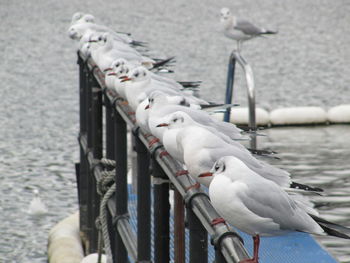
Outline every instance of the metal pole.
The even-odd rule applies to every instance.
[[[230,104],[232,103],[233,89],[234,82],[235,66],[236,60],[234,54],[234,52],[232,52],[230,56],[229,61],[227,75],[226,89],[225,100],[225,104]],[[226,122],[230,122],[230,120],[231,108],[227,108],[224,115],[224,121]]]
[[[106,137],[106,158],[111,160],[115,160],[114,148],[115,146],[115,140],[114,135],[115,137],[114,128],[114,113],[110,100],[105,94],[104,99],[105,105],[105,109]],[[113,219],[111,213],[107,213],[107,215],[110,243],[110,247],[113,248],[115,247],[115,231],[113,228]],[[117,255],[116,254],[116,250],[112,249],[113,262],[116,262]]]
[[[170,214],[169,191],[169,183],[168,178],[155,159],[152,159],[153,175],[153,193],[154,205],[153,209],[154,213],[154,251],[155,249],[154,258],[154,262],[157,263],[170,262],[169,249],[169,244],[170,240],[169,233],[169,220]]]
[[[79,176],[79,180],[78,184],[79,190],[79,204],[80,230],[83,242],[85,243],[88,238],[87,206],[88,198],[88,188],[87,184],[88,176],[88,170],[86,157],[83,149],[80,146],[80,155]],[[78,54],[79,75],[79,86],[80,120],[80,136],[86,134],[87,128],[87,110],[86,95],[87,89],[86,85],[87,79],[86,69],[86,65],[82,59]]]
[[[184,201],[181,194],[179,192],[175,187],[174,192],[174,253],[175,263],[184,263],[185,261],[185,224],[184,219],[185,215],[184,208]]]
[[[187,214],[188,225],[190,237],[190,245],[189,249],[190,253],[190,262],[193,263],[201,262],[202,263],[206,263],[208,262],[208,258],[207,254],[208,250],[208,236],[207,232],[203,226],[200,221],[194,213],[192,209],[193,208],[188,207],[186,208]]]
[[[149,170],[150,158],[148,150],[138,137],[138,135],[134,133],[135,139],[135,149],[137,153],[137,218],[137,243],[138,253],[137,257],[138,261],[146,262],[150,261],[151,257],[151,195],[150,186],[151,186]]]
[[[93,72],[88,72],[88,99],[89,103],[88,130],[88,147],[92,152],[95,159],[102,159],[102,94],[97,82],[92,73]],[[90,167],[89,184],[89,209],[89,216],[91,235],[89,239],[89,251],[92,253],[97,251],[98,247],[98,231],[95,224],[96,219],[99,214],[99,208],[100,198],[97,192],[96,187],[96,180],[93,171],[93,167]]]
[[[116,175],[115,182],[116,180],[116,218],[127,215],[128,210],[127,209],[128,200],[127,177],[127,135],[126,124],[119,112],[115,111],[115,147]],[[121,263],[127,262],[127,251],[124,245],[119,231],[118,230],[115,238],[116,262]]]

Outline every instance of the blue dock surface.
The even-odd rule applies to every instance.
[[[306,233],[301,233],[295,232],[287,235],[274,237],[263,237],[260,242],[259,259],[259,263],[337,263],[337,261],[323,248],[316,242],[312,236]],[[133,193],[131,184],[129,186],[129,206],[130,222],[134,231],[137,232],[137,196]],[[240,234],[244,241],[244,245],[251,256],[253,253],[253,242],[252,237],[236,229],[236,231]],[[173,224],[173,215],[171,215],[170,224],[170,233],[171,237],[170,242],[171,251],[170,256],[172,263],[174,258],[173,231],[174,231]],[[215,258],[215,253],[214,248],[210,243],[210,237],[209,236],[208,249],[208,262],[214,262]],[[188,247],[189,239],[188,231],[186,229],[186,247]],[[189,252],[186,248],[186,262],[189,262]],[[153,223],[153,210],[152,212],[152,225]],[[152,237],[153,235],[153,226],[152,228]],[[154,243],[152,239],[152,248]],[[153,258],[153,249],[152,251],[152,260]]]

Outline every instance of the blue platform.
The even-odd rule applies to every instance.
[[[337,263],[337,261],[324,249],[315,241],[311,235],[304,233],[292,233],[287,235],[275,237],[269,237],[261,238],[259,254],[259,262],[262,263]],[[137,196],[133,194],[131,186],[129,186],[129,206],[130,222],[136,234],[137,229]],[[252,237],[238,230],[237,231],[244,240],[244,244],[250,255],[252,255],[253,247]],[[173,215],[170,220],[170,232],[171,236],[170,243],[171,251],[170,255],[172,263],[174,257],[173,232],[174,231],[173,224]],[[215,256],[214,248],[208,241],[208,262],[214,262]],[[186,230],[186,247],[188,247],[189,237],[188,230]],[[186,248],[186,262],[189,262],[189,252]],[[152,224],[153,222],[153,210],[152,212]],[[153,226],[152,228],[152,237],[153,235]],[[154,243],[152,239],[152,248]],[[153,256],[153,250],[152,252],[152,258]]]

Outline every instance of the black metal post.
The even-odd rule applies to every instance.
[[[139,139],[137,134],[133,134],[135,135],[135,149],[137,153],[137,214],[138,218],[137,223],[138,223],[137,232],[137,243],[138,253],[137,257],[138,261],[146,262],[150,261],[151,257],[151,192],[150,190],[151,186],[149,170],[150,158],[148,150],[143,143]]]
[[[226,104],[230,104],[232,103],[233,89],[234,81],[235,69],[235,65],[236,61],[235,57],[231,53],[229,60],[227,76],[226,88],[225,101]],[[230,122],[230,120],[231,108],[227,108],[224,115],[224,121],[226,122]]]
[[[79,200],[80,230],[82,238],[84,244],[88,239],[88,224],[87,220],[88,190],[88,165],[84,151],[80,146],[80,155],[79,176],[79,180],[78,184],[79,190]],[[87,133],[87,103],[86,99],[87,85],[87,80],[86,65],[78,53],[79,77],[79,89],[80,111],[80,137]]]
[[[186,209],[187,213],[187,218],[190,237],[190,245],[189,249],[190,253],[190,262],[193,263],[201,262],[202,263],[207,263],[208,261],[208,236],[207,232],[191,208],[187,207]]]
[[[168,178],[155,159],[152,159],[153,177],[153,194],[154,204],[153,208],[154,214],[154,251],[155,249],[154,258],[154,262],[157,263],[170,262],[169,249],[169,244],[170,240],[169,233],[169,220],[170,214],[169,191],[169,183]]]
[[[108,97],[104,95],[105,108],[106,140],[106,158],[111,160],[115,160],[115,153],[114,155],[115,149],[115,141],[114,124],[115,126],[114,119],[114,111],[112,107],[111,103]],[[110,244],[111,248],[115,248],[115,233],[114,231],[112,222],[113,222],[111,213],[107,213],[108,226],[109,232]],[[116,262],[117,257],[115,249],[112,249],[113,262]]]
[[[116,185],[116,218],[127,215],[128,211],[128,200],[127,177],[127,131],[125,122],[119,113],[115,111],[114,120],[115,118],[115,149],[116,173],[116,179],[115,177]],[[124,243],[118,230],[115,239],[115,248],[116,262],[121,263],[127,262],[127,252]]]
[[[175,263],[185,263],[185,224],[184,219],[185,215],[184,202],[182,196],[176,188],[174,190],[174,255]]]
[[[92,152],[95,159],[98,159],[102,158],[102,94],[97,82],[93,76],[92,72],[88,72],[88,80],[87,84],[88,88],[87,92],[88,96],[88,126],[87,135],[88,149]],[[89,230],[90,234],[89,237],[89,247],[88,251],[92,253],[96,252],[98,248],[98,231],[95,224],[97,218],[99,214],[99,208],[100,198],[97,192],[96,185],[96,180],[93,171],[93,167],[89,167],[88,192],[88,214]]]

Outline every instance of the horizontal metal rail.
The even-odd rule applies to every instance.
[[[216,249],[221,252],[227,262],[239,262],[244,259],[248,259],[248,254],[242,243],[239,235],[225,224],[221,223],[213,226],[211,223],[214,219],[220,217],[211,204],[208,196],[205,192],[192,188],[188,189],[193,183],[192,179],[186,174],[178,177],[178,172],[183,169],[171,156],[162,154],[165,150],[161,143],[152,143],[152,147],[149,149],[150,143],[156,138],[152,136],[146,136],[145,132],[136,125],[135,116],[132,109],[122,101],[114,91],[106,88],[104,80],[104,75],[93,62],[91,58],[86,59],[80,53],[79,55],[86,64],[90,72],[92,72],[104,94],[104,98],[108,100],[108,104],[111,105],[116,114],[119,114],[128,126],[133,130],[139,131],[135,134],[145,146],[170,180],[173,185],[183,198],[187,207],[192,210],[205,229],[209,234]],[[137,260],[137,239],[133,232],[126,216],[118,217],[114,220],[117,229],[123,241],[129,256],[135,261]],[[97,180],[100,179],[102,168],[96,161],[92,153],[87,147],[86,137],[81,133],[79,140],[82,148],[86,154],[89,163],[93,168],[94,174]],[[115,200],[111,200],[108,204],[109,209],[112,216],[116,215],[115,206]]]

